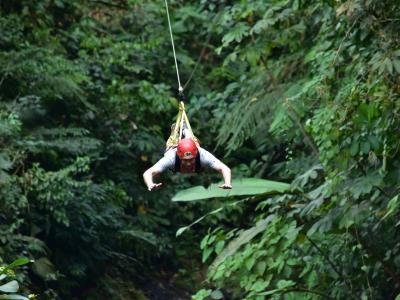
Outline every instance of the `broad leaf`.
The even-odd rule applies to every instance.
[[[220,189],[217,184],[214,184],[207,188],[207,189],[202,186],[198,186],[194,187],[178,192],[172,199],[172,201],[193,201],[214,198],[222,198],[236,196],[254,195],[263,194],[267,194],[274,195],[282,193],[289,190],[290,185],[286,183],[279,182],[262,179],[254,178],[245,178],[241,179],[233,180],[232,184],[233,188],[229,190]]]
[[[11,268],[13,268],[19,266],[25,265],[31,262],[33,262],[33,261],[26,258],[22,258],[18,259],[13,262],[6,267]]]
[[[17,292],[19,288],[18,282],[14,280],[0,286],[0,290],[1,292],[12,293]]]
[[[225,298],[224,297],[221,291],[219,290],[215,290],[210,294],[212,295],[210,295],[212,299],[217,299],[215,300],[221,299]]]
[[[29,298],[19,295],[15,294],[11,294],[7,295],[0,295],[0,299],[3,300],[29,300]]]

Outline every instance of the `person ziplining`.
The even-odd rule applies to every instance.
[[[154,183],[153,178],[157,175],[167,170],[171,170],[175,172],[186,173],[198,173],[207,168],[212,169],[222,174],[224,183],[218,186],[223,189],[232,189],[231,176],[231,169],[223,163],[208,151],[201,147],[198,140],[194,135],[187,117],[184,104],[185,98],[181,84],[172,33],[172,29],[169,14],[167,0],[165,0],[166,9],[175,64],[178,82],[179,100],[180,98],[178,118],[172,127],[171,134],[166,144],[166,149],[163,157],[154,165],[144,172],[143,177],[149,191],[157,189],[161,187],[163,183]],[[190,81],[191,75],[186,85]]]

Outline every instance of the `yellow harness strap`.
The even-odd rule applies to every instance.
[[[183,131],[183,125],[185,121],[187,128],[192,136],[192,138],[195,142],[198,146],[199,145],[199,141],[198,140],[194,135],[190,125],[190,123],[185,111],[184,103],[180,101],[179,106],[179,110],[175,125],[172,131],[170,136],[167,141],[166,145],[167,149],[173,147],[177,147],[178,144],[181,139]]]

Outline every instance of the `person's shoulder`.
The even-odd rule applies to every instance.
[[[198,149],[200,153],[205,152],[210,152],[204,148],[200,146],[198,146]]]
[[[164,157],[168,159],[169,161],[174,162],[175,162],[177,155],[177,149],[175,146],[174,148],[168,149],[166,153],[165,152]]]
[[[210,154],[209,151],[208,151],[205,149],[199,146],[198,149],[198,151],[201,157],[202,157],[206,156]]]
[[[203,148],[199,148],[201,147],[197,148],[199,149],[199,154],[200,152],[201,159],[204,159],[213,160],[217,158],[212,153],[207,150]]]
[[[176,148],[170,148],[172,149],[168,149],[164,154],[164,155],[155,165],[159,170],[159,172],[162,172],[168,169],[172,169],[175,164],[176,159]]]
[[[177,151],[177,148],[176,147],[172,147],[174,148],[167,149],[164,154],[164,156],[166,156],[175,155]]]

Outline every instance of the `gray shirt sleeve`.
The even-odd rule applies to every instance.
[[[200,147],[199,148],[200,160],[202,168],[203,167],[210,168],[214,169],[216,166],[220,161],[212,154],[208,151]]]
[[[165,152],[165,153],[163,157],[154,165],[155,170],[159,173],[163,172],[169,169],[173,169],[175,167],[176,149],[177,148],[172,148]]]

